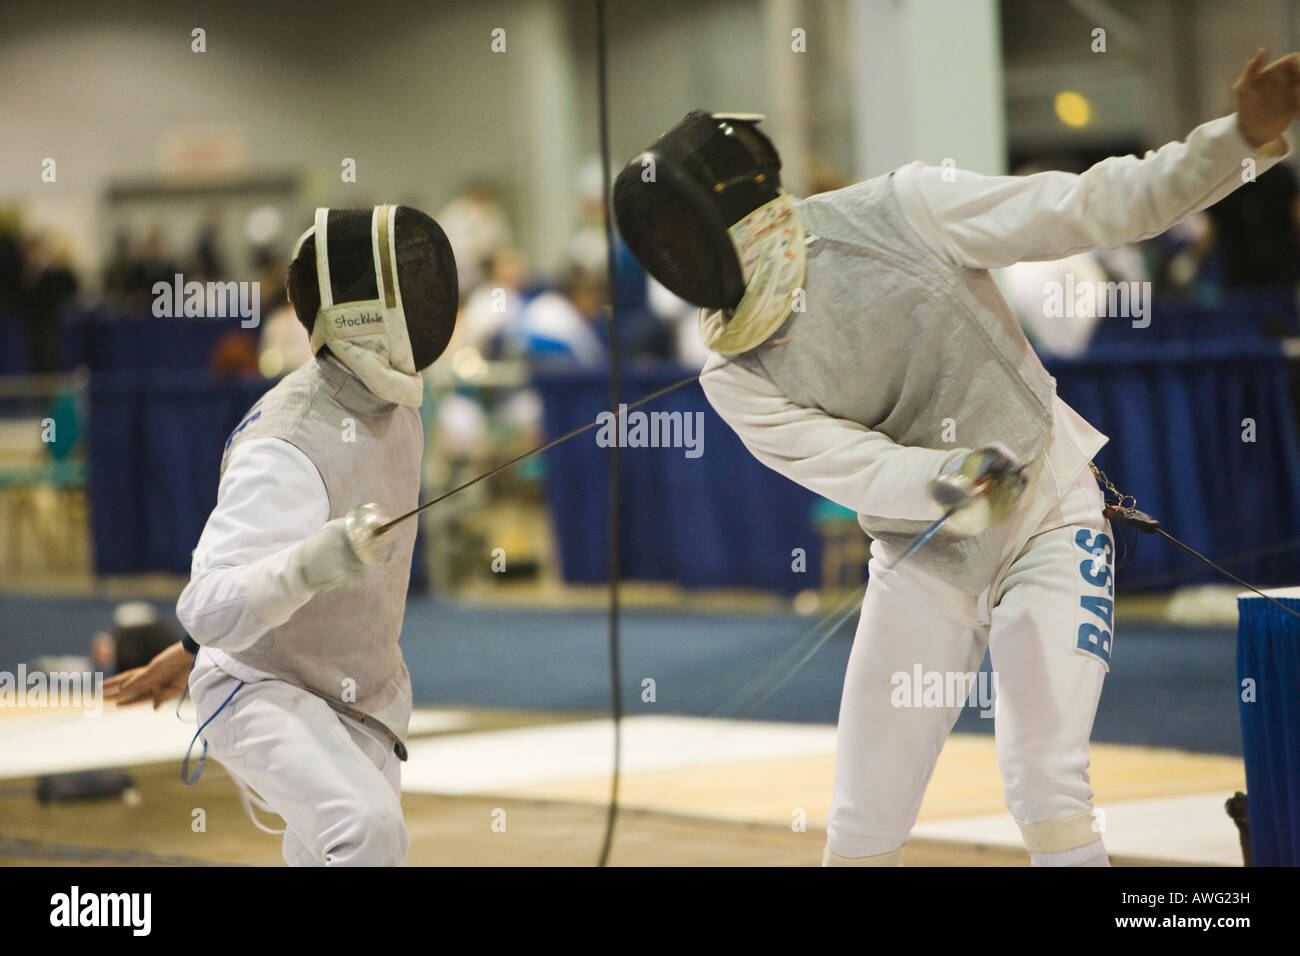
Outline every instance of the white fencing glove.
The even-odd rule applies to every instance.
[[[328,591],[357,579],[365,569],[386,563],[393,554],[396,536],[392,534],[377,535],[375,530],[390,519],[375,503],[355,507],[343,517],[329,521],[308,538],[275,554],[259,560],[249,566],[244,579],[250,608],[260,621],[269,628],[281,625],[314,595]]]
[[[948,527],[961,534],[975,535],[993,526],[1005,523],[1010,517],[1027,484],[1025,468],[1005,446],[995,444],[973,451],[949,464],[929,485],[930,495],[941,515],[954,507],[958,509],[949,520]]]

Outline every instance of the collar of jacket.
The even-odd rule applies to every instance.
[[[315,359],[319,373],[328,386],[331,394],[344,407],[361,415],[372,416],[386,414],[396,407],[396,404],[379,397],[369,390],[362,381],[334,356],[328,352]]]

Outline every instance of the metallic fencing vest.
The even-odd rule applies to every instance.
[[[313,596],[284,624],[265,633],[251,648],[229,654],[236,661],[272,674],[321,697],[339,709],[362,712],[405,741],[411,709],[411,681],[399,647],[417,523],[405,522],[388,533],[398,535],[393,558],[383,566],[366,568],[355,582]],[[424,433],[418,409],[382,401],[330,356],[309,363],[284,378],[255,404],[226,445],[221,467],[223,476],[233,448],[253,438],[278,438],[295,446],[313,462],[322,477],[329,501],[329,520],[341,517],[356,506],[373,500],[390,515],[405,513],[418,504]]]
[[[881,432],[899,445],[945,450],[1004,443],[1024,462],[1040,456],[1051,433],[1054,381],[1041,364],[986,270],[964,268],[942,260],[909,226],[895,194],[892,173],[805,200],[797,205],[808,232],[818,237],[808,248],[805,311],[793,313],[772,338],[791,340],[780,346],[760,346],[732,360],[769,380],[794,402]],[[940,577],[968,594],[979,595],[996,573],[1008,530],[1002,525],[970,538],[942,531],[908,561],[915,568]],[[858,521],[866,533],[898,554],[929,523],[863,514]]]

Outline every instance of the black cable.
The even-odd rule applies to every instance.
[[[1253,592],[1286,613],[1300,619],[1300,612],[1286,606],[1265,593],[1261,589],[1238,577],[1174,537],[1162,528],[1158,520],[1147,514],[1131,507],[1110,506],[1105,509],[1105,516],[1113,523],[1132,528],[1141,533],[1157,534],[1219,573]]]
[[[1156,528],[1155,532],[1176,546],[1204,563],[1221,574],[1252,591],[1284,612],[1300,619],[1300,612],[1286,606],[1268,595],[1257,587],[1245,581],[1223,568],[1160,528]]]
[[[1114,529],[1116,541],[1116,552],[1115,571],[1123,570],[1131,561],[1135,553],[1138,537],[1137,533],[1130,533],[1128,529],[1121,525],[1116,529]]]
[[[524,460],[551,448],[601,424],[600,416],[593,420],[514,457],[503,463],[420,505],[414,509],[391,520],[376,529],[375,534],[382,534],[397,524],[414,516],[469,487],[503,471]],[[677,389],[695,382],[703,375],[724,366],[717,367],[694,374],[655,391],[634,402],[627,405],[625,410],[629,411],[654,400]],[[614,414],[618,414],[616,405]]]
[[[1292,539],[1262,547],[1219,556],[1217,560],[1225,565],[1280,553],[1300,547],[1300,539]],[[1150,585],[1175,583],[1194,574],[1200,569],[1196,564],[1152,574],[1124,583],[1127,588],[1142,588]]]
[[[614,744],[609,803],[605,830],[597,866],[607,866],[612,847],[618,810],[618,798],[621,773],[621,691],[619,630],[621,561],[620,556],[621,474],[621,446],[616,440],[610,447],[608,542],[609,630],[610,691]],[[598,110],[603,204],[603,221],[606,243],[609,312],[610,406],[618,412],[621,396],[621,352],[616,311],[616,279],[615,248],[609,204],[611,189],[610,153],[608,119],[608,77],[605,10],[604,0],[595,0],[597,47]]]

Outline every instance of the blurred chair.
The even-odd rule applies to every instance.
[[[812,523],[823,543],[821,567],[821,585],[824,592],[846,591],[857,587],[864,579],[864,570],[869,558],[869,541],[859,525],[856,512],[823,498],[818,498],[810,509]]]
[[[51,395],[38,419],[24,417],[6,421],[0,449],[0,510],[6,530],[3,565],[8,573],[33,566],[47,570],[69,570],[76,564],[79,542],[83,541],[88,524],[85,463],[80,453],[82,433],[82,396],[85,386],[85,375],[64,376],[34,376],[8,380],[0,390],[0,397],[46,393]],[[34,562],[26,561],[25,542],[36,541],[41,558]]]

